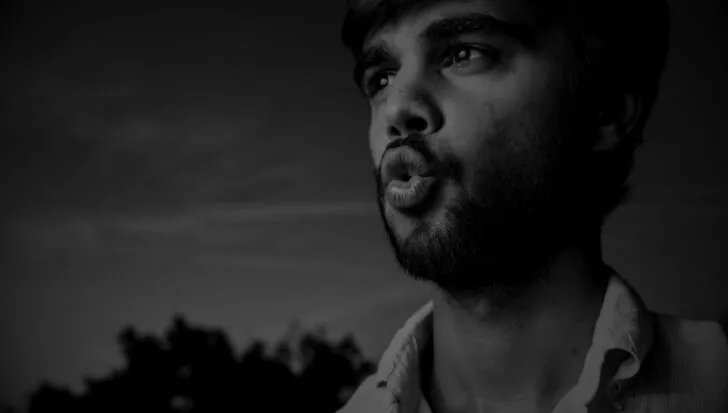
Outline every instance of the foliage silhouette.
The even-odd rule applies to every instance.
[[[101,378],[86,378],[84,392],[77,395],[68,389],[44,382],[29,395],[28,413],[67,412],[80,413],[146,411],[163,413],[191,412],[195,413],[304,411],[333,412],[340,408],[363,379],[374,371],[374,364],[366,359],[353,338],[349,334],[337,342],[327,339],[325,331],[301,332],[295,325],[286,337],[278,342],[269,350],[265,342],[255,340],[238,356],[222,330],[189,325],[182,316],[175,316],[170,327],[163,338],[141,334],[132,327],[125,327],[117,337],[126,365]]]

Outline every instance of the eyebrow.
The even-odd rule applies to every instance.
[[[480,33],[497,36],[503,36],[509,38],[524,47],[532,47],[536,40],[536,33],[529,26],[500,19],[488,14],[477,13],[468,14],[445,18],[435,21],[428,26],[419,37],[425,39],[431,43],[450,39],[467,34]]]
[[[506,21],[485,13],[469,13],[441,19],[432,22],[418,37],[422,39],[426,39],[428,43],[442,42],[468,34],[478,33],[506,37],[524,47],[531,48],[536,42],[536,32],[526,25]],[[361,79],[364,73],[370,68],[395,60],[384,44],[377,43],[364,49],[357,57],[353,75],[353,79],[361,90]]]

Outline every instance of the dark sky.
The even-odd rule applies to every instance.
[[[353,330],[371,356],[376,358],[402,320],[426,298],[427,288],[401,276],[388,249],[376,210],[367,139],[368,108],[350,80],[351,60],[338,39],[344,0],[280,1],[222,3],[160,2],[20,2],[4,17],[0,84],[3,102],[0,145],[3,241],[0,286],[0,398],[15,402],[43,377],[78,388],[84,374],[104,374],[121,361],[113,338],[123,325],[132,324],[147,332],[161,332],[175,312],[185,313],[191,321],[225,328],[240,347],[251,337],[277,338],[294,315],[308,324],[327,323],[333,333]],[[631,281],[653,309],[694,317],[717,318],[728,315],[726,268],[722,246],[728,241],[727,138],[728,129],[724,13],[720,1],[673,1],[673,45],[661,92],[634,175],[635,197],[609,220],[604,237],[606,260]]]

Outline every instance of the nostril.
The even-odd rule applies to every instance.
[[[424,131],[427,127],[427,122],[424,118],[420,117],[412,117],[406,121],[405,126],[408,131],[420,132]]]
[[[396,126],[392,125],[393,126],[389,126],[388,130],[390,138],[391,137],[398,137],[402,136],[402,134],[398,128]]]

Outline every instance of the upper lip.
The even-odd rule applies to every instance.
[[[393,149],[385,153],[381,165],[381,177],[384,188],[391,182],[395,180],[406,180],[414,176],[431,176],[434,171],[432,167],[422,155],[413,149],[405,146]]]

